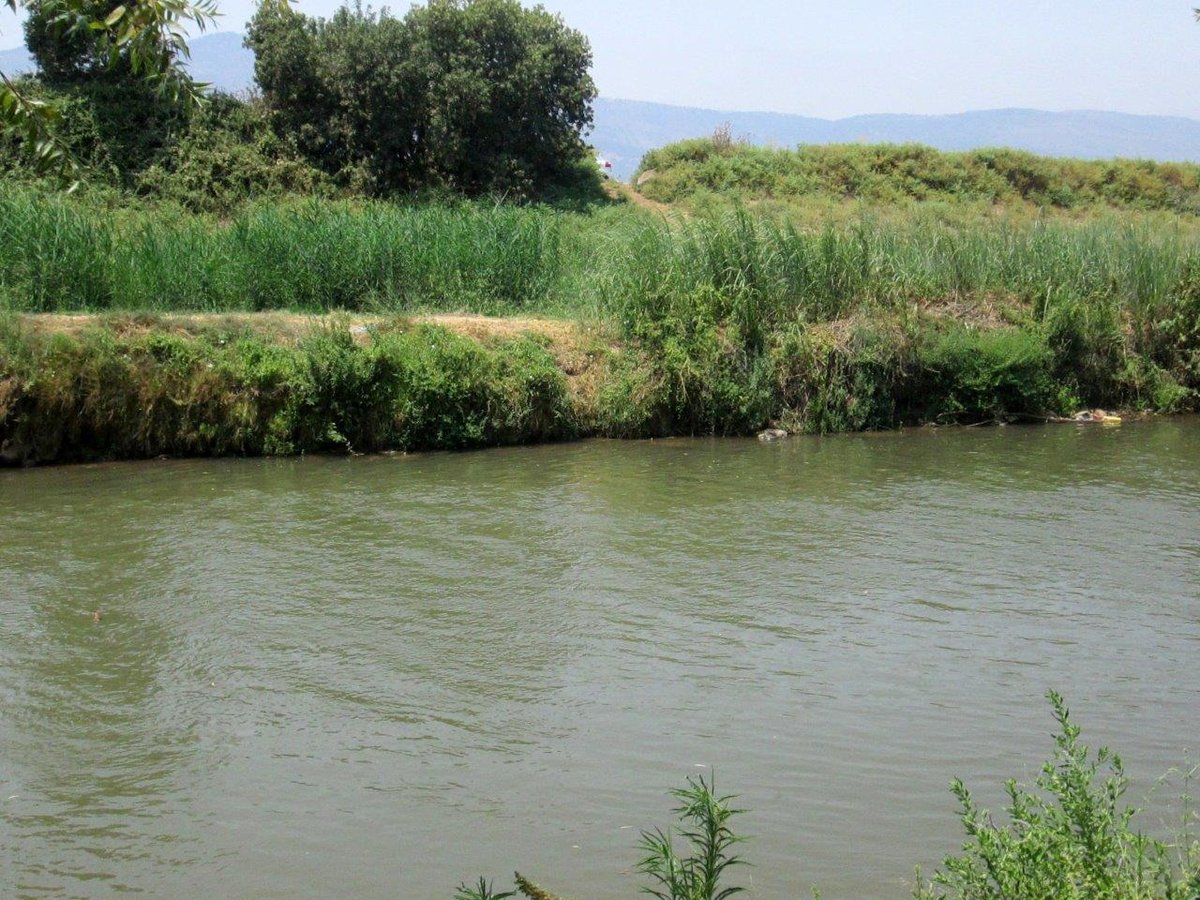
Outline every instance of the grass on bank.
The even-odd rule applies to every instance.
[[[418,449],[455,449],[570,438],[581,430],[575,414],[586,407],[567,398],[566,377],[542,341],[528,335],[487,345],[434,325],[397,323],[374,328],[370,342],[362,344],[338,321],[318,325],[293,345],[266,338],[244,327],[202,329],[192,335],[162,328],[86,328],[77,335],[36,333],[12,318],[0,319],[0,456],[12,462],[189,456],[247,455]]]
[[[201,311],[461,310],[506,314],[524,311],[636,315],[640,310],[706,290],[728,305],[745,295],[773,317],[828,322],[858,309],[893,308],[904,303],[996,299],[1029,305],[1057,299],[1114,304],[1134,314],[1153,314],[1187,290],[1200,263],[1200,223],[1114,215],[1084,222],[986,220],[959,227],[916,208],[899,220],[865,209],[850,223],[798,223],[794,218],[737,211],[670,220],[621,206],[585,214],[496,203],[433,203],[418,205],[308,199],[250,205],[225,218],[198,216],[168,205],[119,206],[0,184],[0,308],[29,312],[166,310]]]

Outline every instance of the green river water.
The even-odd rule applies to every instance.
[[[161,462],[0,471],[0,896],[450,897],[457,882],[485,873],[506,885],[513,869],[582,900],[635,897],[638,829],[669,821],[668,789],[715,768],[720,788],[739,794],[753,897],[797,897],[817,883],[827,897],[907,897],[915,863],[929,868],[962,841],[947,783],[958,774],[994,807],[1004,777],[1030,778],[1051,747],[1047,688],[1065,693],[1090,742],[1122,750],[1150,830],[1170,831],[1176,789],[1154,781],[1200,749],[1200,421],[1181,419],[1103,427],[922,430],[762,443],[738,440],[597,442],[452,455]]]

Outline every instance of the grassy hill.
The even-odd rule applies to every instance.
[[[801,144],[858,143],[919,143],[947,151],[961,151],[987,147],[1009,147],[1043,155],[1090,158],[1142,158],[1160,161],[1200,161],[1200,121],[1177,117],[1136,115],[1104,111],[1048,111],[1028,109],[981,110],[947,115],[865,115],[836,120],[775,113],[709,110],[602,97],[597,102],[593,143],[613,161],[618,177],[628,178],[646,151],[683,140],[710,135],[717,126],[727,123],[734,137],[753,145],[793,148]]]
[[[1045,157],[1010,149],[988,149],[948,153],[917,144],[803,146],[795,150],[779,150],[734,143],[725,135],[676,143],[647,153],[639,169],[643,193],[655,201],[675,203],[693,201],[712,195],[746,201],[824,198],[864,200],[875,204],[935,200],[954,202],[1022,203],[1067,210],[1100,207],[1134,210],[1162,210],[1191,216],[1200,213],[1200,165],[1139,160],[1087,160]]]

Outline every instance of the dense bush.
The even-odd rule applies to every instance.
[[[1137,810],[1122,803],[1128,784],[1120,757],[1105,747],[1093,753],[1080,742],[1080,729],[1072,720],[1061,696],[1049,694],[1059,730],[1055,738],[1055,752],[1031,787],[1007,782],[1008,805],[1000,822],[979,806],[965,785],[957,779],[952,785],[967,839],[961,856],[947,858],[933,885],[918,887],[916,899],[997,900],[1004,898],[1042,898],[1058,900],[1090,900],[1097,897],[1130,900],[1189,900],[1200,895],[1200,846],[1192,844],[1187,820],[1179,841],[1173,846],[1148,836],[1134,826]]]
[[[186,128],[170,135],[152,163],[138,174],[134,188],[142,195],[175,202],[194,212],[229,213],[248,202],[294,195],[308,196],[334,193],[327,177],[302,159],[288,142],[278,137],[270,127],[260,101],[245,101],[226,94],[217,94],[191,116]]]
[[[927,405],[923,418],[932,421],[1003,420],[1007,417],[1042,414],[1048,410],[1070,408],[1074,399],[1066,396],[1054,377],[1054,354],[1039,332],[1014,328],[976,330],[953,324],[948,330],[926,333],[918,346],[917,363],[922,369]]]
[[[61,116],[57,128],[58,139],[79,164],[86,187],[114,189],[122,193],[128,206],[131,194],[178,203],[191,211],[227,213],[254,200],[333,193],[329,178],[303,160],[293,146],[272,131],[260,102],[218,93],[211,95],[205,105],[192,111],[158,94],[150,85],[135,81],[128,84],[104,75],[92,79],[51,87],[34,79],[22,80],[22,88],[29,95],[54,104]],[[15,140],[0,137],[0,149],[9,151],[0,156],[0,175],[11,181],[35,182],[39,176],[29,156],[20,152]],[[46,186],[57,190],[57,181]]]
[[[466,193],[497,192],[530,197],[577,171],[574,166],[585,150],[580,133],[591,124],[595,87],[588,73],[592,54],[586,38],[540,7],[526,10],[515,0],[443,0],[415,7],[402,19],[356,6],[342,8],[330,19],[313,19],[271,3],[263,3],[250,24],[247,41],[256,53],[256,78],[280,134],[292,137],[311,162],[343,183],[372,194],[391,194],[438,185]]]
[[[78,163],[87,180],[125,189],[133,187],[139,174],[160,157],[173,138],[188,128],[188,113],[181,105],[161,95],[149,83],[102,75],[87,80],[50,84],[31,78],[22,79],[19,86],[27,96],[54,105],[60,117],[56,124],[56,137]],[[30,180],[38,175],[32,156],[24,152],[13,136],[0,136],[0,177],[10,180]]]

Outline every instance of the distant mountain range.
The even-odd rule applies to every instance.
[[[1115,157],[1142,158],[1164,161],[1200,161],[1200,121],[1185,118],[1088,111],[1049,112],[1027,109],[1001,109],[935,116],[881,114],[831,120],[781,114],[726,112],[602,98],[596,102],[596,126],[590,141],[612,161],[619,178],[633,173],[645,151],[685,138],[711,135],[717,126],[728,122],[734,138],[744,138],[755,144],[791,147],[801,143],[916,142],[944,150],[966,150],[984,147],[1013,147],[1045,155],[1101,159]]]
[[[1130,157],[1169,161],[1200,161],[1200,121],[1185,118],[1088,111],[1050,112],[1026,109],[1002,109],[936,116],[881,114],[831,120],[776,113],[727,112],[600,97],[595,103],[595,128],[588,140],[613,163],[615,174],[622,179],[632,174],[646,151],[680,139],[710,135],[717,126],[728,122],[734,138],[744,138],[755,144],[788,147],[803,143],[860,142],[918,142],[945,150],[1008,146],[1047,155],[1092,158]],[[193,40],[191,68],[195,77],[221,90],[236,91],[250,88],[253,78],[253,54],[243,46],[241,34],[217,33]],[[28,53],[22,48],[0,52],[0,71],[10,74],[33,69]]]

